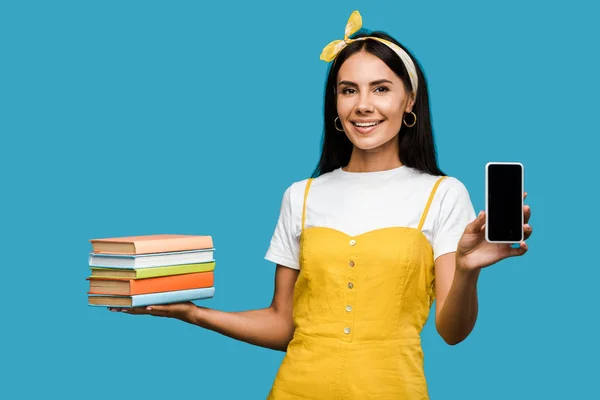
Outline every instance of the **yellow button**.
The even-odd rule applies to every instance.
[[[353,267],[355,265],[354,261],[350,261],[349,264],[350,267]]]
[[[352,311],[352,306],[348,305],[346,307],[346,311],[348,312]]]
[[[349,282],[348,284],[348,288],[352,289],[354,286],[352,282]]]
[[[347,326],[344,330],[345,335],[346,334],[349,334],[350,332],[350,328],[348,327]]]
[[[357,243],[356,242],[353,238],[352,241],[351,239],[349,243],[352,247],[353,246]]]

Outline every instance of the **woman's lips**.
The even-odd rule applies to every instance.
[[[373,131],[374,130],[384,122],[383,120],[378,120],[380,121],[353,121],[351,122],[354,127],[354,129],[358,132],[362,134],[367,134]]]

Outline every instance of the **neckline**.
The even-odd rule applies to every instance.
[[[387,231],[406,231],[411,232],[417,234],[421,238],[425,240],[426,244],[430,247],[432,246],[423,231],[413,227],[405,226],[391,226],[374,229],[367,231],[361,233],[356,235],[350,235],[338,229],[325,226],[311,226],[307,227],[304,227],[301,233],[301,239],[308,231],[315,230],[320,230],[329,231],[343,236],[347,239],[357,239],[365,236],[369,236],[375,234]]]
[[[339,167],[333,172],[342,177],[353,179],[372,178],[385,178],[396,174],[402,172],[408,171],[408,167],[404,164],[390,169],[383,170],[362,172],[350,172],[343,169],[344,167]]]

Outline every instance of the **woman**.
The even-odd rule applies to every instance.
[[[277,263],[273,303],[265,309],[234,313],[216,311],[189,303],[120,310],[131,314],[148,314],[177,318],[246,342],[286,352],[268,399],[428,399],[428,393],[423,367],[420,333],[436,298],[436,328],[447,344],[456,344],[465,339],[473,328],[477,314],[476,286],[480,270],[505,258],[524,254],[528,248],[523,240],[517,249],[505,244],[491,244],[485,241],[484,213],[476,217],[466,187],[457,178],[447,177],[438,169],[430,120],[426,82],[418,65],[403,47],[387,35],[378,32],[349,39],[363,24],[356,10],[349,19],[344,41],[334,41],[324,49],[321,59],[333,62],[327,82],[325,98],[325,135],[320,162],[312,178],[294,183],[285,191],[279,219],[266,258]],[[530,236],[529,207],[525,206],[525,239]]]

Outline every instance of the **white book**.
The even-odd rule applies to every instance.
[[[88,306],[100,306],[104,307],[108,306],[121,307],[135,307],[152,305],[176,303],[197,300],[212,298],[215,292],[215,287],[213,287],[154,293],[128,296],[88,294]]]
[[[155,253],[135,255],[127,255],[105,254],[90,253],[89,258],[89,267],[113,268],[126,269],[137,269],[166,266],[201,263],[210,262],[214,261],[214,248],[208,249],[187,251],[163,253]]]

